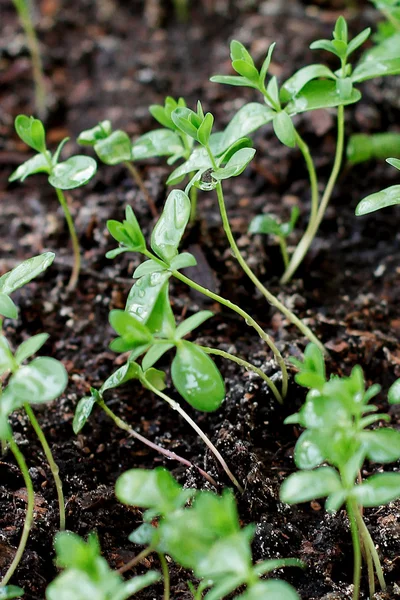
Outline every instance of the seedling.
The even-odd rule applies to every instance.
[[[112,130],[112,126],[110,121],[106,120],[99,123],[91,129],[83,131],[76,140],[79,144],[93,147],[96,154],[101,161],[108,165],[114,165],[123,164],[129,171],[144,197],[154,218],[158,216],[158,212],[153,200],[147,190],[140,174],[134,164],[135,157],[129,136],[123,130]]]
[[[264,97],[265,105],[253,103],[244,106],[236,115],[223,134],[221,143],[225,142],[226,138],[234,140],[241,136],[245,136],[265,124],[272,123],[276,135],[281,142],[290,147],[298,146],[304,157],[309,174],[311,191],[311,212],[308,226],[290,261],[280,282],[285,283],[291,278],[304,258],[316,234],[324,215],[340,170],[344,146],[344,106],[355,103],[361,98],[361,94],[354,86],[362,81],[386,75],[396,74],[400,72],[400,59],[380,55],[376,57],[367,56],[353,69],[348,60],[351,54],[363,44],[370,34],[370,30],[366,29],[349,42],[347,24],[344,18],[340,17],[336,23],[332,40],[319,40],[310,45],[312,49],[322,49],[335,55],[340,60],[340,69],[334,72],[324,65],[318,64],[309,65],[299,70],[279,88],[275,75],[266,81],[275,44],[271,45],[261,69],[257,69],[251,55],[241,43],[235,40],[231,44],[232,67],[238,75],[212,77],[211,81],[237,86],[250,87],[260,92]],[[338,129],[337,147],[332,171],[324,192],[320,200],[315,166],[307,146],[296,129],[292,119],[297,114],[311,110],[337,107]]]
[[[356,208],[356,215],[360,216],[391,206],[400,204],[400,185],[394,185],[383,190],[372,194],[360,201]],[[395,168],[400,170],[400,160],[396,158],[388,158],[386,161]]]
[[[9,178],[10,183],[17,180],[23,181],[29,176],[36,173],[43,172],[47,174],[50,185],[55,188],[57,196],[65,215],[74,251],[74,264],[72,274],[68,286],[71,290],[75,288],[77,283],[80,269],[80,251],[79,242],[71,214],[63,190],[72,190],[85,184],[95,175],[97,167],[96,163],[92,158],[81,155],[72,156],[65,161],[59,162],[61,150],[69,138],[64,139],[53,154],[47,149],[46,144],[44,126],[40,120],[20,114],[15,121],[15,128],[18,135],[27,145],[36,151],[36,155],[18,167]]]
[[[126,600],[159,580],[161,575],[154,571],[149,571],[144,575],[138,576],[126,581],[115,571],[111,569],[106,561],[100,554],[100,548],[97,536],[93,533],[89,535],[87,542],[74,533],[64,532],[56,535],[54,544],[57,556],[56,563],[58,567],[64,569],[46,589],[46,600],[58,600],[63,597],[69,600],[86,600],[90,598],[98,600]]]
[[[355,165],[361,163],[374,159],[384,159],[390,154],[395,155],[398,159],[400,156],[400,134],[396,133],[378,133],[376,134],[355,134],[350,137],[347,147],[347,157],[348,161],[351,165]]]
[[[14,5],[19,16],[20,22],[24,30],[29,50],[31,57],[35,90],[35,101],[37,113],[39,114],[40,118],[44,119],[47,111],[46,102],[46,88],[42,62],[37,35],[35,29],[31,16],[31,8],[28,0],[13,0]]]
[[[23,531],[19,545],[13,560],[0,584],[0,589],[6,585],[13,575],[22,557],[33,521],[34,501],[34,491],[29,471],[24,458],[15,441],[8,420],[10,415],[19,408],[24,408],[39,438],[51,468],[56,484],[60,507],[60,526],[64,527],[65,521],[64,502],[61,482],[58,475],[58,470],[51,453],[50,448],[32,410],[31,405],[39,404],[52,401],[62,394],[67,384],[67,374],[63,365],[55,359],[46,357],[39,357],[24,365],[23,363],[39,351],[48,338],[47,334],[38,334],[23,342],[13,355],[5,336],[0,336],[0,376],[10,375],[6,386],[2,392],[0,402],[0,440],[8,444],[22,473],[27,491],[27,511]],[[10,273],[8,279],[13,279]]]
[[[297,206],[292,208],[290,221],[285,223],[280,223],[275,216],[265,214],[256,216],[252,221],[249,228],[249,232],[255,234],[266,234],[275,236],[279,243],[284,264],[285,270],[289,263],[289,258],[286,240],[293,231],[299,216],[299,210]]]
[[[192,570],[201,581],[197,590],[190,584],[194,600],[202,600],[205,589],[210,588],[204,597],[205,600],[218,600],[231,594],[238,588],[245,585],[247,589],[244,594],[236,597],[245,600],[277,600],[298,600],[299,596],[289,584],[280,580],[261,581],[260,577],[278,568],[291,566],[304,567],[300,560],[294,559],[281,559],[252,563],[251,544],[255,531],[254,524],[241,529],[234,496],[227,489],[220,497],[208,491],[183,489],[166,469],[158,468],[151,471],[133,469],[120,476],[116,484],[116,497],[127,505],[145,508],[144,522],[129,538],[132,542],[146,546],[136,562],[156,551],[161,559],[166,554],[183,567]],[[165,588],[163,600],[169,600],[169,576],[167,567],[163,572]],[[185,506],[190,498],[190,507]]]
[[[326,506],[327,512],[336,512],[345,504],[350,524],[354,553],[354,583],[353,600],[358,600],[360,591],[362,552],[367,563],[370,598],[375,594],[375,570],[382,590],[386,588],[384,577],[378,554],[362,516],[362,508],[382,506],[400,497],[400,472],[380,472],[361,482],[361,470],[365,460],[381,463],[391,463],[400,459],[400,432],[388,427],[382,427],[371,430],[366,428],[383,421],[390,421],[390,416],[377,413],[377,407],[368,403],[380,390],[380,385],[374,385],[366,390],[362,369],[358,366],[354,367],[349,377],[333,377],[327,381],[323,356],[315,346],[308,345],[303,362],[292,360],[299,370],[296,379],[298,384],[309,389],[305,403],[297,413],[287,418],[285,423],[299,425],[305,429],[296,443],[294,459],[299,471],[289,476],[282,485],[280,495],[282,501],[290,504],[306,502],[327,496]],[[389,403],[400,403],[399,379],[389,391]],[[331,466],[319,466],[325,463]]]

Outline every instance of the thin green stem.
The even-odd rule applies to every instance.
[[[220,356],[235,363],[248,370],[252,371],[261,377],[265,381],[279,403],[283,405],[283,400],[281,395],[276,387],[274,383],[263,371],[251,363],[234,355],[219,349],[212,348],[205,346],[199,346],[204,352],[208,354]]]
[[[202,469],[188,460],[178,455],[174,452],[168,450],[152,442],[131,428],[124,420],[119,417],[105,404],[104,400],[98,400],[97,403],[102,409],[114,422],[119,428],[125,431],[130,435],[144,444],[171,460],[175,460],[190,468],[195,467],[203,477],[209,481],[214,487],[218,488],[218,485],[212,477]]]
[[[385,591],[387,586],[385,580],[381,563],[374,543],[372,539],[369,531],[359,510],[357,515],[356,513],[359,528],[361,533],[366,551],[370,553],[373,561],[380,586],[383,591]]]
[[[74,256],[74,263],[72,272],[68,286],[67,286],[69,290],[74,290],[77,284],[81,265],[80,246],[74,223],[69,209],[67,201],[62,190],[58,188],[54,188],[56,189],[57,196],[60,203],[64,212],[68,227],[72,243]]]
[[[55,461],[48,442],[32,409],[27,402],[24,407],[33,428],[41,444],[52,473],[54,480],[57,492],[59,507],[59,511],[60,529],[61,531],[65,530],[65,503],[62,482],[59,473],[59,469]]]
[[[196,221],[197,213],[197,205],[198,193],[198,189],[193,185],[190,190],[189,194],[190,194],[191,207],[190,216],[190,223],[194,223]],[[194,177],[194,173],[193,173],[189,175],[191,180]]]
[[[285,315],[287,319],[297,327],[308,339],[319,347],[321,351],[326,352],[324,347],[318,339],[306,325],[269,291],[260,281],[248,265],[241,253],[237,245],[232,233],[225,205],[222,185],[219,181],[216,188],[219,206],[224,230],[233,253],[243,270],[260,292],[262,293],[269,303]]]
[[[163,577],[164,587],[164,591],[163,600],[170,600],[170,578],[168,566],[165,555],[162,553],[158,553],[159,561],[160,559],[162,573]]]
[[[298,132],[296,130],[296,139],[299,149],[303,155],[307,168],[309,176],[311,191],[311,208],[310,221],[313,221],[316,217],[319,205],[319,201],[318,182],[314,163],[310,153],[308,145],[304,141]]]
[[[222,467],[229,478],[238,490],[243,494],[244,490],[230,470],[222,456],[215,446],[200,428],[182,408],[179,404],[164,393],[156,388],[148,381],[145,382],[148,388],[165,401],[185,419],[188,424],[192,427],[210,450]]]
[[[125,160],[124,165],[129,171],[140,190],[145,199],[154,218],[158,218],[158,211],[154,202],[152,198],[146,188],[143,180],[138,170],[132,162],[126,161]]]
[[[331,174],[324,192],[316,215],[314,219],[310,219],[306,230],[303,236],[291,258],[289,265],[281,279],[282,284],[287,283],[291,278],[303,260],[308,251],[312,243],[324,216],[340,171],[343,156],[344,144],[344,105],[339,105],[338,110],[337,119],[338,125],[337,144],[335,158]]]
[[[27,507],[25,520],[22,534],[19,545],[13,560],[4,577],[0,584],[1,587],[6,586],[16,570],[22,558],[33,522],[34,506],[35,499],[33,486],[28,467],[22,454],[13,438],[11,438],[9,442],[10,448],[14,456],[23,476],[27,492]]]
[[[286,239],[282,236],[278,236],[278,239],[283,260],[284,264],[284,268],[286,269],[289,263],[289,257],[287,249]]]
[[[350,524],[353,546],[354,557],[353,586],[354,586],[352,600],[359,600],[361,576],[361,546],[359,536],[359,531],[358,531],[356,515],[358,509],[353,500],[347,500],[346,507]]]
[[[122,574],[132,569],[133,568],[143,560],[150,554],[154,551],[154,547],[151,545],[141,551],[140,553],[127,563],[120,568],[119,570],[118,568],[118,573]]]
[[[25,32],[29,49],[31,56],[34,82],[35,84],[35,102],[37,111],[40,118],[44,119],[47,111],[46,104],[46,88],[43,67],[37,35],[30,16],[29,7],[27,0],[13,0],[14,4],[19,16],[21,24]]]

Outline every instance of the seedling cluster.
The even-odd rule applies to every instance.
[[[257,153],[249,135],[269,123],[281,144],[301,150],[309,176],[311,207],[308,226],[291,256],[286,242],[295,231],[301,210],[294,205],[287,223],[270,214],[258,215],[249,226],[250,233],[273,235],[280,246],[284,269],[280,283],[287,284],[302,263],[319,229],[340,171],[344,152],[345,107],[361,100],[358,84],[370,79],[400,73],[399,55],[387,52],[388,40],[398,36],[400,17],[397,1],[374,0],[396,32],[380,28],[378,42],[354,65],[351,60],[371,34],[368,28],[351,40],[345,18],[338,18],[331,39],[316,40],[310,48],[333,54],[338,63],[335,71],[321,63],[305,66],[281,84],[269,72],[275,44],[270,46],[260,69],[244,45],[234,39],[230,47],[233,74],[213,76],[212,82],[251,88],[262,97],[262,103],[252,101],[241,108],[222,132],[214,131],[214,116],[198,102],[195,110],[190,109],[183,98],[166,97],[164,104],[150,106],[151,114],[161,126],[132,142],[124,130],[114,130],[108,119],[79,134],[78,144],[92,147],[98,159],[107,165],[125,165],[147,201],[154,223],[148,244],[132,207],[127,206],[124,221],[108,220],[108,232],[118,245],[105,255],[112,260],[124,253],[140,254],[145,260],[136,268],[124,310],[111,310],[108,320],[116,335],[109,349],[124,356],[125,361],[98,389],[92,388],[77,404],[72,428],[77,435],[86,424],[95,406],[101,408],[121,430],[165,456],[195,469],[219,491],[219,482],[199,466],[147,439],[109,408],[106,393],[135,380],[165,402],[200,436],[239,494],[245,490],[217,448],[174,396],[178,394],[195,411],[211,412],[220,409],[226,395],[225,381],[211,356],[218,356],[258,375],[279,404],[285,401],[289,384],[288,367],[276,343],[245,309],[193,280],[180,271],[196,265],[195,256],[183,250],[185,233],[198,217],[198,192],[215,192],[226,240],[233,256],[259,293],[309,340],[303,361],[292,361],[297,368],[296,382],[309,390],[303,407],[285,422],[304,429],[297,441],[294,459],[299,471],[286,478],[279,493],[282,502],[290,504],[326,497],[326,508],[330,513],[346,507],[354,550],[354,600],[360,599],[362,557],[366,562],[370,597],[375,594],[375,574],[383,590],[386,586],[379,556],[363,518],[363,508],[382,506],[400,497],[400,473],[382,471],[362,480],[364,461],[388,464],[400,459],[400,432],[382,425],[390,419],[369,402],[381,389],[376,385],[366,390],[361,367],[355,366],[349,377],[326,377],[323,345],[309,327],[263,285],[244,257],[233,234],[224,196],[226,181],[241,175]],[[193,574],[199,584],[187,583],[194,600],[218,600],[234,593],[242,600],[300,600],[296,590],[282,580],[262,580],[263,575],[285,566],[305,566],[296,559],[275,559],[253,564],[251,548],[255,526],[241,528],[234,495],[227,489],[220,494],[184,488],[164,469],[145,470],[133,469],[119,476],[115,494],[122,503],[144,509],[143,524],[131,534],[130,541],[145,548],[120,571],[124,573],[153,553],[157,554],[161,573],[152,570],[126,581],[104,561],[95,533],[86,540],[65,530],[65,506],[62,483],[48,443],[33,412],[32,405],[52,401],[63,393],[68,381],[64,366],[52,357],[31,358],[46,344],[48,334],[38,334],[25,341],[13,352],[4,334],[0,336],[0,365],[2,381],[0,404],[0,437],[4,451],[9,447],[24,477],[28,498],[25,524],[17,552],[0,585],[0,599],[20,597],[22,590],[9,584],[24,551],[33,521],[34,492],[29,470],[13,436],[10,415],[23,408],[39,438],[53,475],[59,502],[61,531],[55,538],[56,564],[63,570],[47,588],[46,600],[126,599],[163,578],[165,600],[171,599],[167,556]],[[243,357],[197,343],[194,331],[214,315],[203,309],[178,322],[172,310],[169,286],[172,277],[239,315],[268,346],[279,370],[271,377]],[[81,256],[78,237],[64,192],[84,185],[96,174],[97,162],[86,155],[75,155],[60,163],[60,154],[68,138],[64,139],[53,154],[47,149],[44,125],[40,120],[20,114],[14,123],[18,136],[37,153],[10,175],[11,183],[42,171],[54,189],[65,214],[74,250],[74,266],[68,288],[73,289],[78,285]],[[322,193],[311,152],[297,129],[296,115],[318,109],[335,109],[337,118],[337,144],[331,172]],[[9,295],[48,268],[55,256],[50,252],[26,261],[0,278],[0,315],[16,320],[19,311]],[[166,183],[169,187],[186,183],[185,189],[171,189],[161,211],[149,194],[136,165],[137,161],[162,157],[175,166]],[[352,138],[347,153],[353,164],[372,156],[385,156],[394,139],[388,133],[377,140]],[[400,186],[394,186],[361,200],[356,212],[360,215],[400,202]],[[400,403],[399,380],[389,390],[389,403]],[[173,392],[166,394],[168,359]],[[400,160],[387,159],[394,166],[400,169]]]

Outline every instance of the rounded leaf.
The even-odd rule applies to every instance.
[[[313,430],[307,430],[302,433],[296,444],[294,456],[295,463],[298,468],[306,470],[312,469],[322,464],[326,459],[320,441],[320,433]]]
[[[24,402],[33,403],[40,403],[52,401],[63,393],[66,387],[68,380],[68,376],[64,366],[58,360],[48,357],[41,357],[34,360],[28,365],[22,367],[11,377],[8,388],[11,394],[16,398]]]
[[[396,404],[400,403],[400,379],[399,377],[392,385],[389,390],[388,395],[388,400],[390,404]]]
[[[117,497],[120,502],[129,505],[149,509],[154,509],[162,513],[172,507],[181,494],[181,487],[166,469],[160,467],[152,470],[132,469],[125,472],[117,479],[115,491]]]
[[[361,439],[366,448],[366,457],[370,460],[379,463],[388,463],[396,461],[400,458],[400,431],[390,428],[382,428],[373,431],[363,432],[361,436]]]
[[[30,338],[22,343],[18,348],[15,354],[15,359],[18,364],[20,364],[25,360],[30,357],[38,351],[45,343],[49,337],[49,335],[45,333],[41,334],[38,334]]]
[[[46,158],[43,154],[36,154],[35,156],[21,164],[10,176],[9,179],[10,183],[19,179],[23,181],[30,175],[41,172],[49,173],[51,168]]]
[[[112,131],[112,126],[110,120],[105,120],[100,122],[92,128],[84,131],[80,133],[77,139],[77,143],[81,145],[87,145],[94,146],[95,143],[102,139],[104,139],[110,135]]]
[[[142,322],[146,323],[150,316],[157,301],[159,295],[165,283],[171,276],[170,271],[163,271],[161,272],[154,272],[143,276],[138,279],[132,287],[129,293],[125,310]]]
[[[367,507],[375,507],[387,504],[392,501],[397,500],[400,496],[400,473],[396,472],[391,473],[379,473],[370,477],[360,485],[355,487],[353,491],[353,495],[362,506]]]
[[[306,502],[319,498],[326,497],[342,489],[342,484],[338,472],[334,469],[330,467],[323,467],[310,471],[300,471],[289,476],[283,483],[280,489],[280,500],[288,504],[292,504]]]
[[[248,147],[239,149],[235,154],[233,154],[230,158],[224,167],[216,170],[211,173],[212,177],[217,180],[222,180],[237,176],[241,174],[254,157],[256,150]]]
[[[190,216],[191,204],[189,197],[182,190],[173,190],[169,195],[167,199],[162,213],[153,230],[151,238],[151,248],[159,257],[169,263],[178,253],[178,247],[188,222]]]
[[[40,120],[24,115],[18,115],[15,120],[15,128],[18,135],[26,144],[38,152],[42,153],[46,151],[45,134],[44,126]]]
[[[96,142],[94,146],[94,150],[101,161],[108,165],[115,165],[126,161],[130,161],[132,157],[132,145],[129,136],[124,132],[118,129],[106,138]]]
[[[294,126],[290,117],[285,111],[280,111],[282,112],[277,113],[273,120],[273,125],[274,131],[279,140],[285,145],[289,147],[295,147],[296,143],[296,132]]]
[[[65,161],[54,166],[53,171],[49,178],[49,182],[53,187],[65,190],[73,189],[81,186],[85,184],[95,175],[97,168],[96,162],[93,158],[82,155],[77,155],[71,157]]]
[[[171,374],[174,385],[178,391],[187,402],[196,409],[209,412],[217,410],[223,402],[225,395],[225,386],[221,374],[212,359],[207,355],[196,345],[186,341],[181,341],[177,347],[177,353],[172,363]]]

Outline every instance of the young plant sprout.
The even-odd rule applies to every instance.
[[[124,131],[120,130],[112,131],[112,126],[110,121],[106,120],[99,123],[91,129],[83,131],[76,140],[80,145],[93,146],[97,156],[101,161],[108,165],[112,165],[123,164],[129,171],[144,197],[149,207],[153,217],[157,218],[158,212],[153,200],[145,187],[143,180],[133,161],[135,160],[131,141],[129,137]]]
[[[319,40],[310,45],[312,49],[322,49],[335,55],[340,60],[340,69],[334,72],[325,65],[315,64],[300,69],[279,88],[275,75],[266,81],[275,44],[271,45],[261,69],[257,69],[250,54],[240,42],[234,40],[231,44],[232,67],[238,75],[212,77],[211,81],[237,86],[253,87],[263,95],[265,104],[251,103],[241,108],[222,135],[221,146],[229,139],[233,141],[254,131],[263,125],[272,123],[276,135],[281,142],[290,147],[298,146],[304,157],[309,175],[311,191],[311,210],[309,223],[303,237],[294,252],[281,280],[282,284],[288,282],[303,260],[317,232],[324,215],[340,171],[344,147],[344,106],[357,102],[361,98],[361,94],[354,86],[363,81],[377,77],[400,73],[400,59],[382,56],[382,51],[375,57],[368,54],[354,69],[348,61],[350,55],[362,45],[370,35],[370,29],[366,29],[349,42],[347,24],[342,16],[336,22],[332,40]],[[338,134],[336,152],[331,174],[321,198],[314,164],[307,145],[298,132],[292,120],[295,115],[312,110],[337,107]]]
[[[0,590],[8,583],[18,566],[23,554],[29,535],[33,520],[34,502],[34,492],[31,478],[24,457],[15,441],[9,422],[9,416],[18,409],[24,408],[43,447],[55,480],[59,500],[60,512],[60,525],[62,529],[65,525],[64,499],[57,466],[54,461],[49,446],[33,412],[31,405],[39,404],[52,401],[61,395],[66,387],[68,378],[64,366],[55,359],[46,357],[39,357],[24,365],[23,363],[37,353],[48,338],[47,334],[38,334],[23,342],[13,355],[5,336],[0,336],[0,376],[6,376],[10,374],[7,384],[2,391],[0,402],[0,438],[2,442],[8,444],[22,473],[27,491],[27,511],[23,531],[19,545],[13,560],[0,584]]]
[[[192,570],[200,582],[197,590],[189,583],[194,600],[219,600],[229,595],[242,586],[246,586],[246,592],[234,598],[242,600],[300,600],[292,586],[283,581],[273,580],[262,581],[261,576],[281,567],[304,567],[298,559],[275,559],[252,564],[251,544],[255,531],[254,524],[241,529],[234,496],[226,489],[220,497],[208,491],[183,489],[166,469],[158,468],[150,471],[133,469],[120,476],[116,484],[116,497],[125,504],[145,508],[144,523],[130,535],[130,541],[146,547],[124,570],[132,567],[154,551],[158,554],[163,567],[164,591],[164,600],[170,600],[168,567],[164,558],[166,554],[183,567]],[[185,506],[190,498],[190,506]],[[210,590],[203,596],[205,589]]]
[[[36,173],[43,172],[47,174],[50,185],[54,187],[66,219],[73,247],[74,257],[74,265],[68,287],[71,291],[75,288],[78,280],[81,259],[79,242],[71,214],[63,190],[71,190],[86,184],[94,175],[97,169],[96,163],[92,158],[81,155],[72,156],[65,161],[59,162],[61,150],[69,138],[64,139],[53,154],[47,149],[46,144],[44,126],[40,120],[20,114],[15,121],[15,128],[18,135],[26,144],[37,152],[35,156],[25,162],[16,169],[9,178],[10,183],[17,180],[23,181],[29,176]]]
[[[386,588],[382,567],[373,541],[363,519],[362,507],[378,507],[400,498],[400,472],[380,472],[362,481],[361,472],[365,459],[379,463],[391,463],[400,459],[400,432],[385,426],[373,430],[367,429],[373,424],[390,420],[389,415],[377,413],[377,407],[368,403],[380,390],[380,385],[374,385],[366,390],[362,369],[358,366],[354,367],[349,377],[338,377],[326,378],[324,359],[318,348],[310,344],[305,351],[304,362],[292,359],[299,372],[295,378],[298,384],[309,389],[305,403],[299,411],[286,419],[286,424],[297,424],[305,429],[296,443],[294,459],[299,471],[289,476],[284,482],[280,491],[281,501],[291,504],[306,502],[327,496],[326,509],[330,512],[337,512],[344,503],[350,524],[354,553],[354,582],[353,600],[359,600],[362,562],[363,555],[368,569],[369,598],[375,595],[375,572],[382,590]],[[399,379],[389,391],[389,403],[400,403]],[[325,463],[331,466],[319,466]]]
[[[250,224],[249,232],[255,234],[266,234],[275,236],[278,240],[285,268],[286,269],[289,263],[289,258],[286,239],[293,231],[299,216],[299,208],[295,205],[292,209],[291,214],[290,221],[285,223],[280,223],[275,216],[265,214],[256,216]]]
[[[384,189],[384,190],[371,194],[360,201],[356,208],[356,215],[359,216],[365,215],[387,207],[400,204],[400,185],[395,185]],[[385,161],[400,171],[400,160],[396,158],[389,158]]]
[[[46,600],[58,600],[62,599],[75,600],[126,600],[159,580],[160,576],[156,571],[149,571],[144,575],[138,576],[126,581],[115,571],[111,569],[106,561],[101,555],[100,546],[96,534],[91,533],[86,542],[76,534],[69,532],[63,532],[56,535],[54,543],[57,557],[56,562],[57,566],[63,569],[62,573],[58,575],[46,589]]]
[[[29,0],[13,0],[14,5],[19,16],[20,22],[24,30],[29,50],[31,57],[33,74],[35,89],[35,103],[37,112],[40,118],[44,119],[47,111],[46,102],[46,88],[42,62],[37,35],[35,29],[31,16],[31,8]]]

